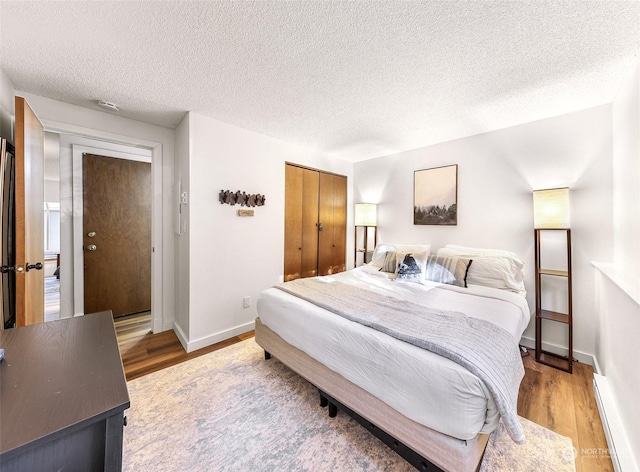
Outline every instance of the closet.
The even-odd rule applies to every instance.
[[[337,273],[345,270],[346,252],[346,221],[347,177],[287,163],[285,173],[285,225],[284,282],[300,278]]]

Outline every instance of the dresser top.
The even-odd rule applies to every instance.
[[[0,364],[0,454],[32,446],[45,438],[69,428],[79,427],[130,407],[129,398],[111,312],[101,312],[83,316],[0,331],[0,347],[5,350],[5,358]]]

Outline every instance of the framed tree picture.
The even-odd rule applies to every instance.
[[[448,166],[414,171],[414,225],[457,225],[457,164]]]

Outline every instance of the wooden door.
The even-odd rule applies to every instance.
[[[299,278],[315,276],[317,272],[318,242],[318,206],[319,184],[319,172],[288,164],[285,167],[285,248],[284,281],[293,280]]]
[[[44,322],[44,273],[43,268],[44,255],[44,128],[23,97],[15,97],[15,210],[16,312],[16,327]]]
[[[284,282],[300,278],[302,267],[302,230],[303,186],[303,169],[295,166],[285,165],[285,200],[284,271]]]
[[[84,313],[90,313],[111,310],[114,317],[151,310],[151,164],[142,162],[85,154],[83,158],[83,239],[84,261]]]
[[[344,271],[346,267],[346,202],[347,194],[346,177],[327,173],[320,173],[319,210],[319,220],[322,229],[319,233],[318,252],[318,275],[328,275]]]

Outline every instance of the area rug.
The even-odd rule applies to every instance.
[[[123,470],[130,471],[380,471],[415,472],[414,468],[342,411],[334,418],[329,418],[326,408],[320,408],[317,389],[273,358],[265,362],[262,350],[252,338],[234,345],[128,382],[131,408],[125,412],[128,420],[124,433]],[[571,440],[521,418],[527,439],[526,445],[519,446],[512,442],[502,426],[492,435],[480,470],[486,472],[507,471],[511,472],[551,470],[558,472],[575,470]]]

